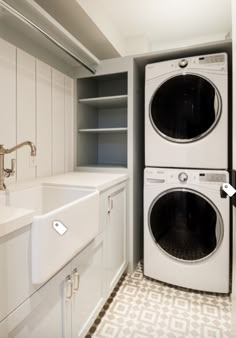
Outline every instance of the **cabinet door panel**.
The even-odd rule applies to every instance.
[[[104,286],[103,279],[104,281],[103,258],[103,235],[101,235],[81,252],[72,262],[72,270],[77,269],[80,276],[79,290],[74,291],[72,302],[72,338],[82,337],[86,334],[89,328],[99,311],[103,301],[104,291],[103,293]]]
[[[126,264],[126,191],[125,187],[124,187],[108,195],[108,209],[110,210],[108,216],[108,226],[106,232],[106,264],[107,270],[108,286],[109,290],[113,289],[113,288],[117,282],[117,279]]]
[[[69,264],[32,296],[2,322],[0,324],[0,338],[71,338],[71,301],[65,301],[65,277],[70,274],[71,269],[71,265]]]
[[[31,254],[31,225],[30,225],[12,233],[0,238],[0,310],[0,321],[32,295],[41,285],[32,285],[31,266],[31,259],[29,258]]]

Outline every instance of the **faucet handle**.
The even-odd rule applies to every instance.
[[[11,159],[11,169],[4,169],[4,175],[5,177],[9,177],[14,175],[16,170],[16,159]]]
[[[11,175],[14,175],[16,171],[16,159],[11,159]]]

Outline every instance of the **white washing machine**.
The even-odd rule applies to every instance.
[[[199,168],[228,169],[228,87],[227,54],[221,53],[210,55],[190,57],[183,59],[166,61],[147,65],[145,76],[145,166]]]
[[[178,286],[204,291],[222,293],[229,293],[229,249],[230,245],[229,208],[229,197],[221,192],[222,183],[230,181],[227,171],[195,170],[152,168],[146,168],[144,175],[144,274],[157,280]]]

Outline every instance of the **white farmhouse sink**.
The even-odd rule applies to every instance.
[[[45,282],[73,257],[79,251],[91,241],[95,237],[98,232],[99,224],[99,199],[98,192],[79,188],[43,185],[38,186],[22,190],[11,191],[6,193],[5,202],[6,206],[31,209],[35,210],[36,214],[33,219],[32,226],[32,281],[37,284]],[[62,236],[54,229],[53,225],[54,221],[59,221],[65,225],[67,230]]]

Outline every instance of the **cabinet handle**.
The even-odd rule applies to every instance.
[[[73,292],[76,293],[78,291],[80,283],[80,276],[76,267],[73,271]]]
[[[65,280],[65,297],[66,301],[69,301],[71,299],[72,295],[72,283],[70,275],[68,275]]]
[[[108,200],[108,213],[110,213],[113,208],[113,200],[109,195]]]

